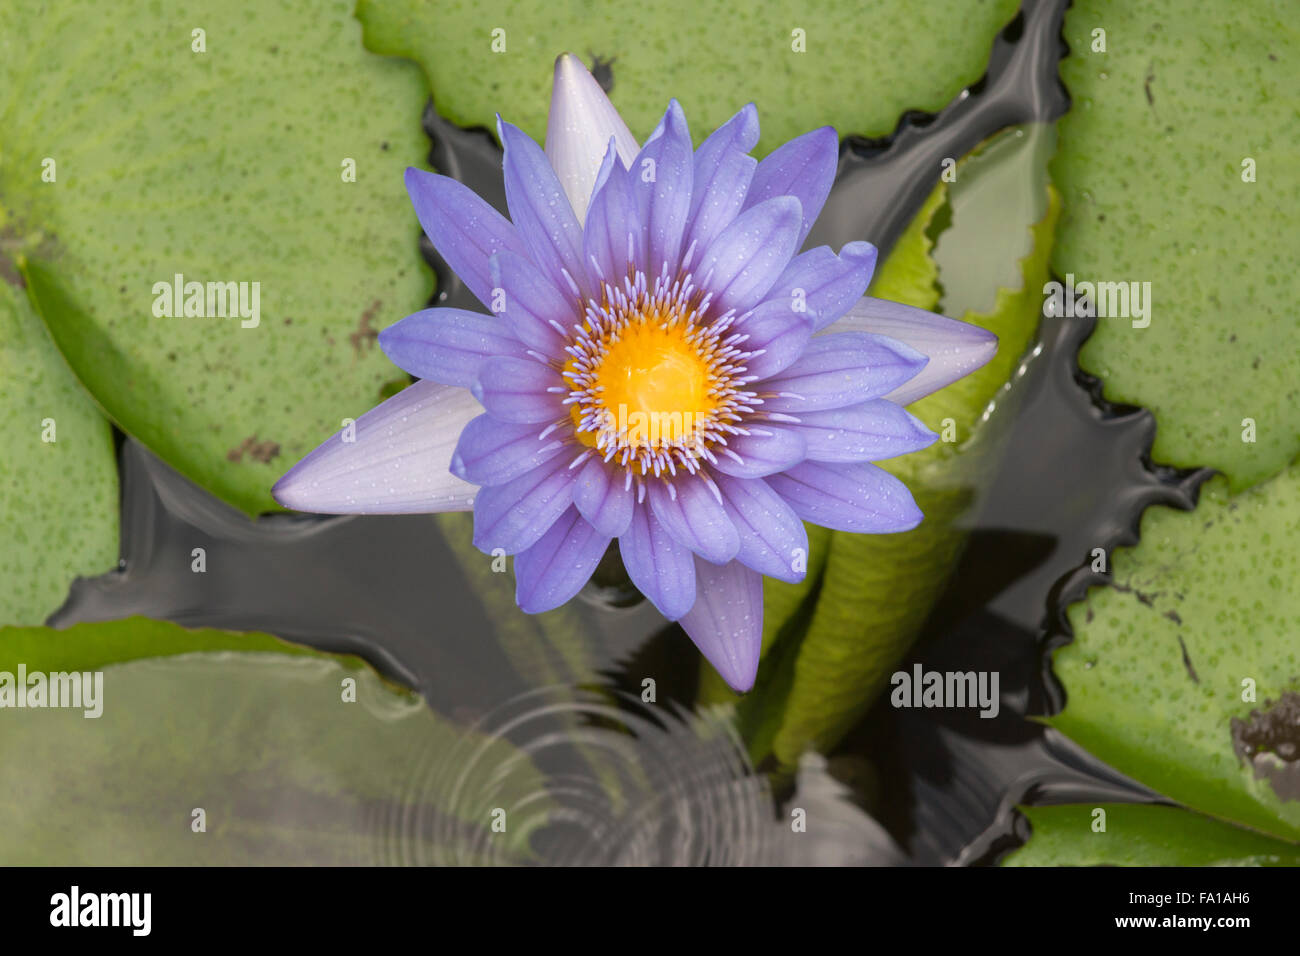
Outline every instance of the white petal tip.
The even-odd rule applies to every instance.
[[[545,152],[581,223],[584,219],[600,165],[611,137],[615,139],[619,156],[625,165],[631,165],[639,149],[636,140],[604,91],[582,61],[571,53],[563,53],[555,61],[552,95],[546,135]]]

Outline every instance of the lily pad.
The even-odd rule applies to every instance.
[[[53,7],[6,3],[0,16],[0,228],[41,315],[72,369],[114,421],[191,479],[250,514],[275,508],[268,489],[287,465],[378,400],[394,369],[374,345],[379,330],[427,301],[432,281],[418,254],[419,229],[401,183],[404,167],[421,163],[428,148],[418,122],[426,97],[418,69],[365,52],[350,1],[238,0],[188,14],[157,4],[108,5],[72,0]],[[204,286],[169,303],[163,297],[178,275]]]
[[[118,485],[112,430],[61,358],[12,273],[0,274],[0,418],[5,424],[5,446],[0,461],[0,609],[0,624],[38,625],[66,599],[68,583],[74,576],[104,573],[116,564],[118,543],[117,507]],[[0,232],[0,273],[4,272],[4,240]]]
[[[756,102],[762,121],[759,155],[818,125],[834,125],[841,133],[880,136],[892,131],[905,110],[937,111],[983,74],[993,39],[1017,12],[1017,0],[949,0],[921,5],[902,0],[878,0],[868,8],[850,0],[837,0],[792,10],[753,4],[741,11],[727,0],[672,0],[651,4],[633,0],[613,0],[598,5],[572,0],[529,5],[472,0],[361,0],[358,9],[370,50],[413,58],[424,67],[440,113],[461,125],[494,128],[497,111],[538,139],[545,133],[553,60],[565,50],[606,61],[615,79],[611,97],[635,135],[645,136],[654,128],[671,96],[682,101],[697,141],[749,101]]]
[[[1294,545],[1300,532],[1300,466],[1295,466],[1249,491],[1230,498],[1226,480],[1219,477],[1204,487],[1200,504],[1191,514],[1155,507],[1144,513],[1139,546],[1113,554],[1113,586],[1094,589],[1068,613],[1076,639],[1055,653],[1053,668],[1067,690],[1067,705],[1049,722],[1097,756],[1147,786],[1195,810],[1289,840],[1300,840],[1300,642],[1299,555]]]
[[[1108,398],[1150,408],[1159,425],[1151,457],[1179,467],[1211,466],[1227,473],[1236,491],[1280,470],[1300,449],[1300,328],[1294,314],[1300,283],[1294,264],[1294,210],[1300,206],[1300,171],[1294,147],[1300,92],[1295,80],[1300,38],[1294,27],[1294,5],[1278,0],[1232,6],[1210,0],[1159,0],[1138,4],[1115,0],[1078,0],[1066,16],[1064,32],[1072,52],[1061,68],[1075,105],[1061,123],[1061,147],[1051,172],[1062,191],[1066,210],[1053,263],[1054,271],[1077,282],[1150,282],[1149,327],[1142,317],[1103,318],[1079,357],[1082,367],[1102,378]]]
[[[1144,804],[1104,804],[1098,807],[1070,805],[1020,808],[1032,824],[1033,834],[1027,845],[1007,856],[1002,862],[1005,866],[1300,866],[1300,847],[1179,808]],[[1105,811],[1105,832],[1094,831],[1097,809]]]
[[[81,708],[3,709],[0,760],[24,772],[12,775],[0,796],[0,861],[7,865],[210,865],[524,861],[530,832],[545,820],[544,788],[532,764],[504,740],[475,737],[434,714],[418,696],[389,683],[355,658],[318,653],[265,635],[186,629],[170,623],[134,618],[124,621],[78,625],[66,630],[0,628],[0,673],[102,672],[96,718]],[[467,744],[477,755],[470,780],[464,771]],[[504,821],[504,833],[491,829],[496,818]]]
[[[920,630],[958,560],[965,540],[964,520],[997,457],[999,434],[988,425],[989,415],[1018,368],[1039,324],[1041,297],[1059,204],[1044,174],[1053,134],[1050,127],[1038,126],[1003,133],[959,165],[949,229],[967,229],[970,218],[983,226],[983,243],[1002,250],[1010,262],[1019,260],[1020,288],[998,288],[984,249],[974,265],[958,255],[945,255],[955,280],[950,300],[959,307],[992,299],[989,312],[962,311],[962,319],[999,334],[997,356],[980,370],[909,408],[933,430],[950,438],[923,451],[880,464],[907,484],[926,517],[920,528],[895,536],[831,533],[826,568],[806,631],[775,666],[792,669],[782,704],[758,696],[740,703],[740,713],[753,712],[760,728],[750,740],[756,760],[767,754],[766,740],[781,766],[792,767],[807,748],[830,748],[861,716]],[[874,279],[871,294],[932,310],[938,306],[943,275],[931,252],[934,243],[928,233],[948,199],[948,187],[942,181]],[[992,166],[1013,166],[1016,174],[992,173]],[[1005,216],[1006,208],[1019,208],[1027,220]],[[1020,205],[1007,206],[1008,191],[1021,197]],[[783,679],[770,677],[777,688]]]

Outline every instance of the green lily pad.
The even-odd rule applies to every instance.
[[[1195,810],[1289,840],[1300,840],[1300,723],[1288,713],[1300,713],[1300,642],[1299,555],[1294,545],[1300,532],[1300,466],[1296,465],[1249,491],[1230,498],[1226,480],[1218,477],[1203,489],[1200,505],[1191,514],[1155,507],[1144,513],[1139,546],[1113,554],[1113,586],[1095,588],[1068,613],[1076,639],[1055,653],[1053,668],[1067,690],[1067,706],[1049,722],[1097,756],[1147,786]]]
[[[185,629],[170,623],[134,618],[123,621],[77,625],[66,630],[0,628],[0,673],[102,672],[93,718],[81,707],[3,710],[0,760],[23,771],[10,776],[0,796],[0,862],[9,865],[209,865],[523,861],[528,856],[528,836],[545,818],[544,788],[533,765],[508,743],[463,731],[432,712],[419,697],[386,681],[355,658],[324,654],[278,641],[269,635]],[[504,819],[504,832],[492,831],[495,819]]]
[[[672,96],[682,101],[697,141],[749,101],[757,103],[762,123],[759,155],[815,126],[830,124],[841,132],[877,136],[892,132],[904,110],[937,111],[984,73],[993,39],[1017,12],[1016,0],[956,0],[920,5],[903,0],[880,0],[869,7],[843,0],[788,11],[760,5],[741,10],[726,0],[673,0],[652,4],[631,0],[613,0],[598,5],[572,0],[530,5],[454,0],[361,0],[358,8],[368,47],[376,52],[409,57],[423,65],[440,113],[461,125],[494,128],[497,111],[538,139],[545,133],[553,60],[565,51],[612,61],[615,83],[611,97],[636,136],[645,137],[655,126]]]
[[[1052,265],[1057,274],[1091,282],[1150,282],[1149,327],[1143,318],[1103,318],[1079,357],[1083,367],[1102,378],[1108,398],[1149,407],[1159,423],[1152,458],[1179,466],[1212,466],[1227,473],[1236,491],[1278,471],[1300,450],[1300,329],[1294,314],[1300,283],[1294,264],[1294,210],[1300,206],[1300,171],[1294,148],[1300,91],[1294,79],[1300,39],[1294,27],[1294,5],[1280,0],[1233,6],[1208,0],[1159,0],[1138,4],[1115,0],[1079,0],[1067,14],[1064,33],[1072,52],[1061,68],[1075,105],[1061,123],[1061,148],[1051,171],[1063,194],[1066,211]]]
[[[104,573],[116,564],[118,548],[118,481],[111,428],[64,363],[11,272],[4,272],[4,237],[0,231],[0,417],[5,423],[5,445],[0,465],[0,624],[37,625],[62,604],[72,577]]]
[[[375,346],[377,332],[427,302],[432,278],[418,257],[419,228],[403,189],[403,168],[422,163],[428,147],[418,121],[426,96],[418,69],[365,52],[349,1],[237,0],[185,15],[163,4],[109,5],[73,0],[53,7],[6,3],[0,16],[0,231],[43,319],[73,370],[112,419],[187,476],[250,514],[275,508],[268,489],[285,469],[329,434],[376,403],[394,369]],[[228,317],[185,315],[189,292],[168,311],[164,290],[179,276],[205,285],[192,304]],[[225,296],[241,290],[206,283],[245,283],[242,313]]]
[[[1000,436],[985,423],[985,414],[1015,372],[1039,324],[1041,297],[1059,204],[1044,174],[1053,134],[1050,127],[1034,126],[1001,134],[959,165],[951,202],[953,243],[945,230],[937,240],[953,280],[946,312],[991,301],[988,312],[963,311],[962,318],[999,334],[998,355],[982,369],[910,407],[934,431],[951,436],[923,451],[880,463],[908,485],[926,518],[917,530],[893,535],[830,534],[826,566],[805,632],[763,667],[788,673],[765,675],[779,696],[756,693],[739,705],[740,714],[752,713],[758,729],[748,738],[756,761],[771,752],[783,767],[792,767],[807,748],[828,749],[862,716],[921,628],[959,558],[966,534],[962,522],[996,459]],[[936,309],[944,276],[928,233],[950,193],[942,181],[877,274],[870,294],[925,308]],[[970,261],[959,255],[973,222],[982,232],[981,245],[1001,249],[1009,262],[1019,261],[1019,288],[999,287],[985,247]],[[1012,218],[1010,209],[1027,218]]]
[[[1030,842],[1001,861],[1006,866],[1300,866],[1300,847],[1178,808],[1143,804],[1103,804],[1097,807],[1075,805],[1020,808],[1030,820],[1033,830]],[[1105,832],[1094,831],[1094,824],[1102,819],[1095,811],[1104,810]]]

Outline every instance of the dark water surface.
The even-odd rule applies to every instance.
[[[683,633],[625,590],[616,571],[564,610],[537,621],[512,608],[510,575],[492,575],[477,551],[467,560],[468,524],[460,516],[330,517],[267,515],[253,523],[163,465],[132,439],[121,444],[123,535],[120,568],[99,578],[79,580],[50,623],[57,626],[140,614],[193,626],[266,631],[326,650],[355,653],[422,694],[436,711],[513,742],[543,770],[547,794],[560,806],[533,840],[542,861],[578,863],[986,863],[1024,837],[1015,802],[1154,800],[1154,796],[1022,716],[1059,709],[1063,699],[1045,664],[1044,649],[1062,638],[1062,608],[1094,579],[1085,566],[1093,548],[1133,543],[1140,512],[1153,503],[1192,507],[1202,474],[1153,467],[1147,458],[1155,423],[1147,411],[1107,406],[1075,360],[1092,320],[1048,319],[1020,372],[1001,470],[970,520],[973,530],[962,564],[904,669],[999,671],[1002,711],[991,721],[969,712],[894,709],[880,702],[830,759],[808,758],[792,793],[773,796],[763,778],[753,774],[735,737],[712,716],[691,714],[699,657]],[[851,136],[843,145],[837,184],[811,237],[811,245],[871,239],[886,253],[934,187],[943,157],[960,157],[1001,128],[1057,119],[1069,106],[1058,76],[1063,0],[1029,0],[992,47],[987,75],[937,115],[907,114],[892,137],[875,142]],[[504,208],[499,149],[486,131],[458,129],[430,108],[425,115],[434,166]],[[429,836],[418,819],[401,821],[387,835],[386,861],[420,863]],[[425,252],[439,274],[438,303],[478,307],[425,241]],[[818,831],[795,841],[782,808],[795,804],[817,814]],[[466,775],[476,754],[442,754],[439,771]],[[188,555],[196,546],[207,549],[207,574],[191,574]],[[642,705],[639,694],[646,675],[658,682],[658,704]],[[491,857],[487,844],[467,849],[464,860]]]

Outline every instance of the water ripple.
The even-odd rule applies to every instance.
[[[497,707],[472,726],[455,745],[414,761],[405,799],[382,810],[377,821],[381,863],[412,865],[521,864],[568,865],[739,865],[770,860],[775,818],[774,804],[765,780],[755,775],[729,722],[719,718],[693,716],[670,704],[647,703],[619,692],[552,686],[525,693]]]

